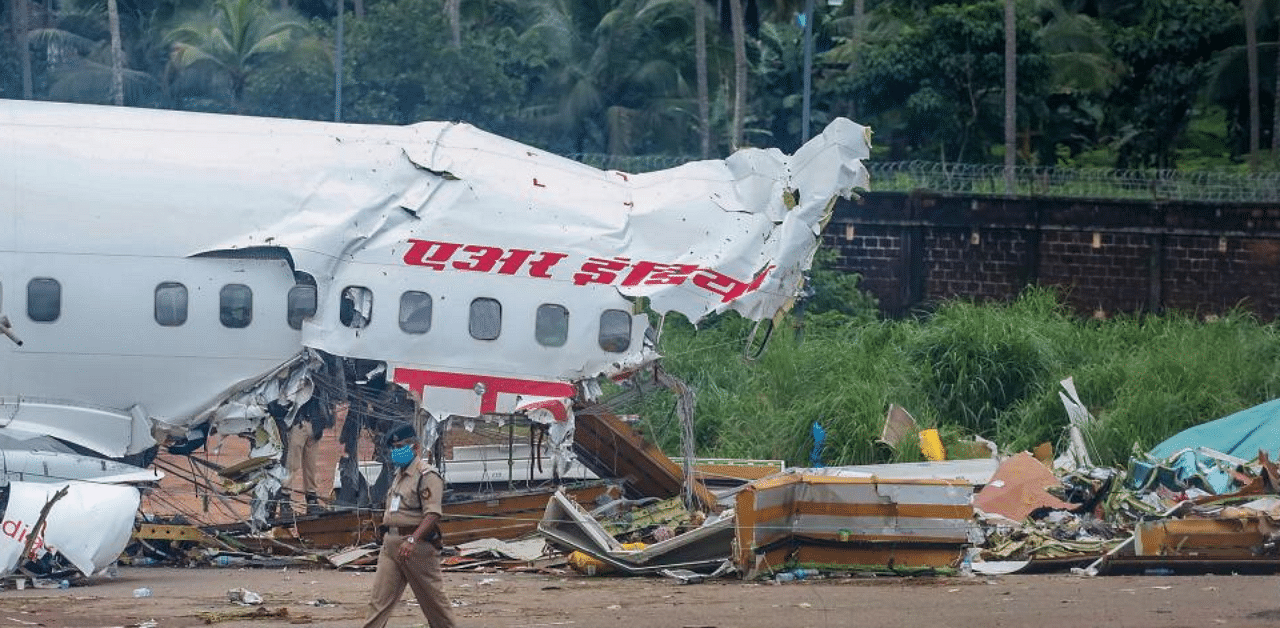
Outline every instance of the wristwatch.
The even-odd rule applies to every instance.
[[[405,540],[405,542],[410,543],[416,543],[416,536],[408,536]]]

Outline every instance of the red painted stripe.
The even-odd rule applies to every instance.
[[[500,393],[562,398],[572,398],[576,392],[573,385],[561,382],[552,382],[450,372],[418,370],[419,369],[396,368],[392,380],[403,385],[425,397],[424,388],[428,387],[464,390],[474,390],[479,383],[485,385],[480,407],[482,414],[496,411],[497,397]]]

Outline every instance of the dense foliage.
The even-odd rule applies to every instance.
[[[699,155],[704,131],[713,157],[743,144],[794,149],[802,141],[804,42],[796,0],[349,0],[340,19],[331,0],[107,0],[118,7],[124,101],[127,105],[397,124],[429,119],[461,120],[560,153]],[[812,39],[816,52],[811,93],[812,133],[836,115],[851,117],[877,130],[877,159],[1001,163],[1004,151],[1004,4],[1016,3],[1016,151],[1019,164],[1205,168],[1244,164],[1254,142],[1265,152],[1275,138],[1279,2],[1224,0],[845,0],[837,6],[818,1]],[[7,0],[0,3],[0,97],[111,103],[110,11],[97,0]],[[729,5],[745,6],[745,110],[735,109],[737,71]],[[1248,49],[1244,24],[1256,24],[1257,44]],[[1256,52],[1256,73],[1245,72],[1248,50]],[[1274,155],[1262,155],[1261,166],[1275,167]],[[705,50],[696,46],[699,30],[705,34]]]
[[[660,347],[668,370],[697,391],[696,430],[698,456],[776,458],[794,465],[806,465],[813,444],[810,427],[817,420],[828,434],[823,460],[828,466],[921,459],[919,450],[909,446],[893,450],[877,443],[889,403],[906,408],[923,427],[938,427],[949,445],[979,434],[1011,453],[1052,441],[1061,453],[1068,419],[1058,395],[1060,381],[1070,377],[1097,421],[1087,433],[1097,463],[1123,465],[1135,447],[1144,451],[1181,430],[1280,396],[1280,327],[1260,323],[1242,312],[1203,322],[1178,314],[1094,320],[1069,316],[1051,291],[1032,289],[1008,305],[980,305],[954,301],[919,319],[890,321],[833,312],[807,313],[802,341],[786,333],[776,333],[766,352],[753,362],[742,351],[751,326],[736,318],[717,319],[699,329],[667,321]],[[646,431],[669,452],[679,452],[679,432],[669,395],[658,390],[625,410],[641,413]]]

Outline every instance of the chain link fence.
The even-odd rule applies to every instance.
[[[1003,165],[973,164],[953,164],[919,161],[887,162],[866,161],[871,176],[872,190],[906,192],[916,190],[977,195],[1036,197],[1241,203],[1280,202],[1280,172],[1249,173],[1228,171],[1128,170],[1117,169],[1014,166],[1009,172]],[[639,173],[669,168],[698,159],[696,157],[655,155],[629,156],[598,154],[575,154],[568,157],[598,168]]]

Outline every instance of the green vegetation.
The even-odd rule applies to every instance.
[[[939,427],[947,445],[976,434],[994,441],[1006,452],[1016,452],[1050,440],[1060,453],[1067,418],[1058,394],[1060,380],[1070,377],[1097,421],[1086,434],[1099,464],[1123,465],[1135,446],[1144,451],[1176,432],[1280,396],[1280,329],[1240,313],[1203,321],[1180,314],[1093,320],[1068,315],[1053,291],[1032,288],[1011,304],[989,306],[954,301],[916,319],[891,321],[830,311],[806,314],[804,339],[779,332],[758,361],[745,360],[741,349],[751,326],[736,317],[714,320],[700,329],[668,320],[661,343],[667,369],[697,390],[696,431],[699,456],[781,458],[794,465],[806,465],[812,444],[809,429],[814,420],[820,422],[829,434],[823,460],[828,465],[918,460],[920,453],[909,446],[897,452],[875,442],[890,402],[903,406],[925,427]],[[670,396],[659,391],[628,410],[644,415],[646,431],[669,452],[680,451]]]
[[[1277,84],[1280,1],[1186,0],[896,0],[817,2],[812,31],[811,129],[802,129],[805,35],[797,17],[805,3],[750,0],[378,0],[271,2],[267,0],[110,0],[106,6],[96,0],[11,0],[0,2],[0,97],[114,103],[113,86],[120,85],[124,105],[318,119],[376,123],[405,124],[425,120],[461,120],[558,154],[667,157],[720,156],[746,144],[791,150],[837,115],[850,117],[876,130],[875,160],[1004,165],[1005,91],[1015,91],[1015,165],[1270,171],[1280,165]],[[1005,40],[1016,44],[1016,82],[1005,75]],[[1012,3],[1017,27],[1005,37],[1003,14]]]

